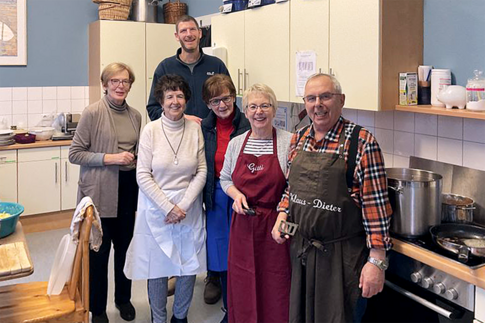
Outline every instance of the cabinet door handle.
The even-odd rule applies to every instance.
[[[58,171],[58,166],[56,161],[55,164],[55,182],[57,185],[58,181],[58,173],[57,175]]]
[[[68,165],[66,160],[65,165],[65,182],[68,182]]]
[[[0,164],[2,164],[6,163],[6,158],[8,157],[0,157]]]
[[[241,82],[240,81],[240,77],[242,76],[242,72],[241,74],[240,69],[238,69],[238,88],[237,92],[239,92],[236,94],[241,95],[242,95],[242,90],[240,86]]]
[[[319,69],[319,74],[323,73],[322,72],[322,69],[320,67]]]
[[[247,76],[249,76],[249,73],[246,72],[246,69],[244,69],[244,90],[248,89],[247,88],[247,84],[248,80],[247,81]]]
[[[334,72],[333,74],[333,69],[331,68],[329,68],[329,73],[330,75],[335,76]]]

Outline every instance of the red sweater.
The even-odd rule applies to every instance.
[[[234,110],[230,117],[225,119],[217,118],[216,121],[216,129],[217,145],[217,149],[215,155],[215,174],[216,178],[220,178],[220,172],[223,168],[224,158],[230,138],[230,136],[234,129],[232,122],[235,115]]]

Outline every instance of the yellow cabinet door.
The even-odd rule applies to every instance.
[[[154,72],[159,63],[164,60],[164,59],[175,55],[177,50],[180,46],[175,37],[175,25],[171,24],[147,23],[146,27],[146,99],[148,100],[152,84]]]
[[[289,6],[289,2],[284,2],[243,11],[245,14],[245,33],[244,37],[245,49],[245,73],[244,77],[247,88],[256,83],[264,83],[273,89],[276,95],[277,101],[289,101]]]
[[[146,84],[145,49],[145,23],[141,22],[125,21],[112,21],[100,20],[90,24],[89,29],[89,67],[90,103],[98,101],[103,95],[103,90],[101,86],[100,77],[102,70],[109,64],[113,62],[121,62],[130,66],[135,74],[135,81],[132,86],[126,100],[129,105],[139,111],[142,116],[142,124],[146,124]]]
[[[290,102],[303,103],[302,96],[297,96],[296,87],[298,86],[296,61],[297,57],[297,52],[306,51],[313,51],[316,55],[316,64],[314,67],[315,72],[328,73],[329,47],[329,26],[330,22],[329,13],[329,4],[330,0],[291,0],[290,3],[290,86]],[[300,86],[305,85],[300,83]]]
[[[211,22],[211,35],[212,47],[222,47],[227,49],[227,59],[226,66],[228,69],[231,77],[236,88],[237,95],[242,95],[244,90],[243,74],[245,62],[244,63],[245,49],[244,32],[245,24],[245,11],[241,11],[228,14],[225,14],[212,17]]]

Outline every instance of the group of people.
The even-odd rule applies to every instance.
[[[196,275],[208,272],[208,281],[220,283],[225,313],[221,322],[241,323],[324,322],[359,322],[365,310],[366,299],[382,291],[386,266],[386,251],[392,247],[389,232],[391,210],[387,194],[387,185],[382,154],[373,134],[340,116],[346,100],[339,83],[332,75],[317,74],[309,78],[305,87],[304,104],[312,123],[293,134],[273,127],[278,101],[272,89],[264,84],[254,84],[245,91],[242,100],[242,112],[236,104],[236,89],[222,61],[203,53],[199,46],[201,31],[195,19],[184,15],[176,24],[175,38],[182,44],[176,55],[162,61],[156,69],[147,108],[151,121],[141,130],[141,115],[125,102],[135,78],[130,67],[122,63],[112,63],[105,68],[100,78],[106,95],[84,110],[69,152],[70,161],[81,165],[78,199],[90,195],[101,216],[103,239],[99,252],[90,252],[90,309],[93,323],[107,322],[108,259],[112,244],[114,248],[115,291],[114,300],[122,318],[128,321],[135,320],[136,312],[131,302],[131,280],[146,280],[152,323],[166,323],[169,278],[175,277],[175,290],[171,323],[186,322],[194,290]],[[293,237],[285,233],[284,228],[291,224],[299,225]]]

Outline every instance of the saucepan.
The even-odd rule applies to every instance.
[[[473,214],[475,209],[474,202],[472,198],[460,195],[454,194],[442,194],[442,222],[455,222],[468,223],[473,222]]]
[[[433,240],[438,246],[448,251],[458,255],[458,260],[466,263],[471,255],[478,257],[485,258],[485,227],[469,224],[447,223],[445,224],[437,225],[430,228],[430,232]]]

